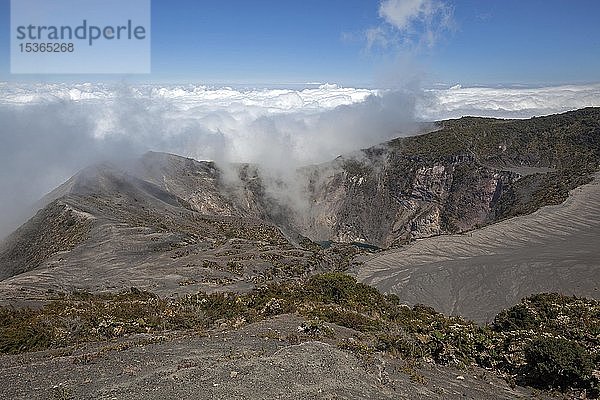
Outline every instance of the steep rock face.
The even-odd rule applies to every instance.
[[[133,169],[134,173],[141,178],[156,185],[167,192],[174,194],[188,202],[193,209],[203,214],[229,216],[241,214],[226,196],[221,179],[221,173],[213,162],[204,162],[162,153],[149,152],[142,156]]]
[[[382,247],[396,246],[420,238],[466,231],[517,215],[531,213],[543,205],[560,203],[565,199],[569,190],[586,182],[586,176],[597,167],[600,154],[597,137],[600,131],[600,109],[590,108],[564,114],[526,120],[504,120],[470,117],[441,122],[439,130],[423,135],[398,139],[319,165],[301,168],[292,182],[274,182],[256,165],[234,165],[228,167],[230,177],[225,181],[223,172],[212,162],[201,162],[159,153],[148,153],[138,163],[137,176],[188,202],[192,209],[203,214],[237,216],[256,218],[277,225],[290,238],[306,236],[314,240],[369,243]]]
[[[524,120],[505,120],[470,117],[441,122],[439,130],[423,135],[398,139],[347,157],[341,157],[330,163],[303,169],[300,174],[306,180],[308,211],[294,217],[294,225],[299,232],[314,239],[365,242],[384,247],[395,246],[418,238],[466,231],[514,216],[531,213],[545,205],[558,204],[565,200],[569,190],[588,182],[590,173],[600,167],[600,108],[589,108],[562,114]]]
[[[364,242],[387,247],[407,242],[413,239],[472,229],[490,221],[490,214],[506,185],[515,179],[516,175],[479,166],[469,157],[440,159],[432,162],[415,157],[406,156],[390,148],[372,152],[366,151],[363,159],[338,159],[334,166],[312,172],[309,217],[300,223],[300,231],[310,237],[347,242]]]
[[[137,161],[132,169],[131,174],[155,185],[166,192],[174,195],[188,203],[191,209],[203,215],[220,216],[230,216],[254,218],[272,223],[290,233],[295,232],[289,222],[290,210],[285,201],[279,201],[268,193],[259,169],[257,165],[239,164],[227,165],[227,174],[212,161],[199,161],[164,153],[148,152]]]

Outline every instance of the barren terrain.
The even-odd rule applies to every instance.
[[[595,181],[571,191],[569,199],[559,205],[545,207],[530,215],[512,218],[493,225],[459,235],[442,236],[420,240],[402,248],[381,253],[366,259],[364,265],[356,270],[357,278],[384,291],[394,293],[408,303],[422,303],[430,305],[444,313],[463,316],[483,322],[488,321],[499,311],[533,293],[554,292],[600,298],[600,174],[596,174]]]

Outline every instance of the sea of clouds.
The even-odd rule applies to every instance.
[[[21,106],[59,102],[89,103],[94,104],[107,103],[126,98],[163,104],[167,103],[175,109],[195,117],[221,111],[232,114],[265,115],[300,112],[309,114],[330,110],[340,106],[356,104],[366,101],[370,97],[385,97],[389,90],[343,87],[336,84],[306,84],[302,89],[268,89],[219,87],[200,85],[139,85],[88,83],[75,84],[53,83],[39,83],[23,84],[0,82],[0,106]],[[506,118],[525,118],[561,112],[600,104],[600,84],[539,87],[518,86],[510,87],[463,87],[459,85],[423,90],[419,93],[410,93],[417,98],[415,112],[415,119],[432,121],[465,116],[480,116]]]
[[[101,161],[126,159],[149,150],[164,151],[195,158],[214,160],[222,165],[232,162],[249,162],[259,164],[265,173],[275,179],[289,180],[298,166],[331,160],[337,156],[380,143],[392,138],[417,133],[419,123],[469,115],[511,118],[523,118],[554,113],[590,106],[600,106],[600,85],[562,86],[534,88],[514,88],[455,87],[423,90],[384,90],[344,87],[333,84],[308,85],[293,89],[270,88],[265,89],[195,85],[140,85],[110,84],[0,83],[0,236],[14,229],[30,211],[28,206],[85,166]]]
[[[457,85],[447,89],[438,89],[426,90],[428,100],[420,104],[418,113],[421,118],[427,120],[437,120],[462,117],[463,116],[478,116],[504,118],[526,118],[551,114],[600,105],[600,84],[589,84],[587,85],[569,85],[545,87],[498,87],[494,88],[486,87],[463,87]]]

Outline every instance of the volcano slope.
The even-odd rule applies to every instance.
[[[304,219],[295,224],[302,233],[312,239],[370,243],[383,248],[396,247],[419,238],[468,231],[514,216],[532,213],[541,206],[560,203],[566,199],[569,190],[589,181],[589,175],[600,166],[600,108],[589,108],[563,114],[524,120],[504,120],[470,117],[441,122],[439,130],[421,135],[398,139],[331,162],[304,170],[309,179],[308,192],[310,208]]]
[[[394,249],[420,238],[466,232],[510,218],[531,213],[546,205],[563,203],[570,190],[587,182],[600,163],[600,108],[589,108],[563,114],[524,120],[465,118],[441,122],[437,131],[417,136],[402,138],[321,164],[298,169],[293,188],[274,180],[257,165],[229,165],[231,178],[214,164],[161,153],[148,153],[126,166],[96,165],[82,171],[44,198],[39,212],[0,245],[0,300],[11,304],[43,300],[57,292],[80,290],[94,292],[119,291],[133,286],[168,297],[199,291],[231,290],[244,291],[264,282],[293,279],[326,270],[343,270],[351,267],[357,249],[348,242]],[[443,289],[448,271],[415,281],[415,290],[400,293],[400,281],[393,281],[395,261],[372,265],[368,260],[365,268],[356,271],[358,277],[399,293],[406,301],[432,303],[449,313],[462,311],[459,289]],[[536,284],[550,279],[556,283],[555,275],[539,275],[537,279],[528,280],[506,300],[543,288]],[[592,263],[571,278],[594,278],[598,266]],[[490,293],[495,283],[473,280],[472,287]],[[490,315],[497,309],[501,295],[494,294],[495,300],[489,299]],[[570,259],[555,251],[555,264]],[[315,244],[321,241],[335,242],[332,248]],[[577,288],[567,280],[563,285],[570,292]],[[513,277],[528,274],[515,269]],[[520,265],[517,258],[504,261]],[[435,282],[428,293],[428,279]],[[581,294],[595,294],[586,287]],[[483,320],[485,315],[469,314]],[[585,279],[591,285],[597,279]]]
[[[323,264],[343,264],[344,250],[307,250],[293,243],[275,226],[238,209],[218,189],[216,181],[218,173],[213,164],[159,153],[148,153],[127,171],[110,165],[94,166],[82,171],[42,200],[47,205],[3,243],[0,253],[1,277],[5,278],[0,285],[2,301],[13,304],[43,300],[58,292],[81,290],[93,292],[111,291],[117,292],[132,286],[167,296],[175,296],[199,291],[228,290],[244,291],[256,284],[279,279],[299,277],[321,268],[330,269]]]
[[[5,398],[164,398],[174,393],[183,398],[322,398],[562,398],[573,385],[579,398],[598,381],[593,372],[598,369],[598,301],[551,295],[536,296],[504,312],[497,326],[480,326],[457,317],[446,317],[425,306],[408,307],[404,302],[433,304],[448,313],[463,313],[482,322],[523,294],[549,289],[598,298],[598,181],[583,187],[600,163],[600,109],[587,109],[524,121],[470,118],[441,122],[439,131],[394,141],[322,164],[298,170],[303,208],[274,195],[258,166],[239,165],[233,188],[214,163],[150,152],[125,168],[101,164],[82,171],[42,200],[40,211],[0,245],[0,301],[17,307],[0,307],[0,344],[2,373],[7,379],[0,392]],[[515,379],[539,372],[526,356],[538,341],[571,353],[567,361],[585,381],[564,377],[564,395],[520,387]],[[399,296],[384,295],[341,274],[312,275],[323,270],[351,270],[361,279]],[[393,248],[371,256],[360,255],[349,242]],[[316,245],[321,239],[333,242],[331,246]],[[36,302],[33,310],[18,307]]]
[[[482,322],[490,321],[500,310],[534,293],[553,292],[582,295],[593,298],[600,298],[600,174],[596,174],[596,179],[591,183],[573,190],[567,200],[559,205],[544,207],[530,215],[516,217],[464,234],[423,239],[403,248],[381,253],[368,259],[356,272],[358,279],[383,291],[397,294],[402,300],[410,304],[423,303],[447,314],[459,315]]]

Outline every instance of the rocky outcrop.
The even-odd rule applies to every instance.
[[[425,237],[468,230],[490,222],[492,210],[508,184],[515,180],[518,175],[509,172],[497,171],[479,166],[470,157],[440,159],[432,161],[408,156],[390,147],[375,153],[366,152],[363,159],[339,159],[331,166],[312,170],[309,187],[314,189],[309,193],[310,209],[309,216],[298,224],[299,230],[309,237],[345,242],[366,242],[382,247],[388,247]]]

